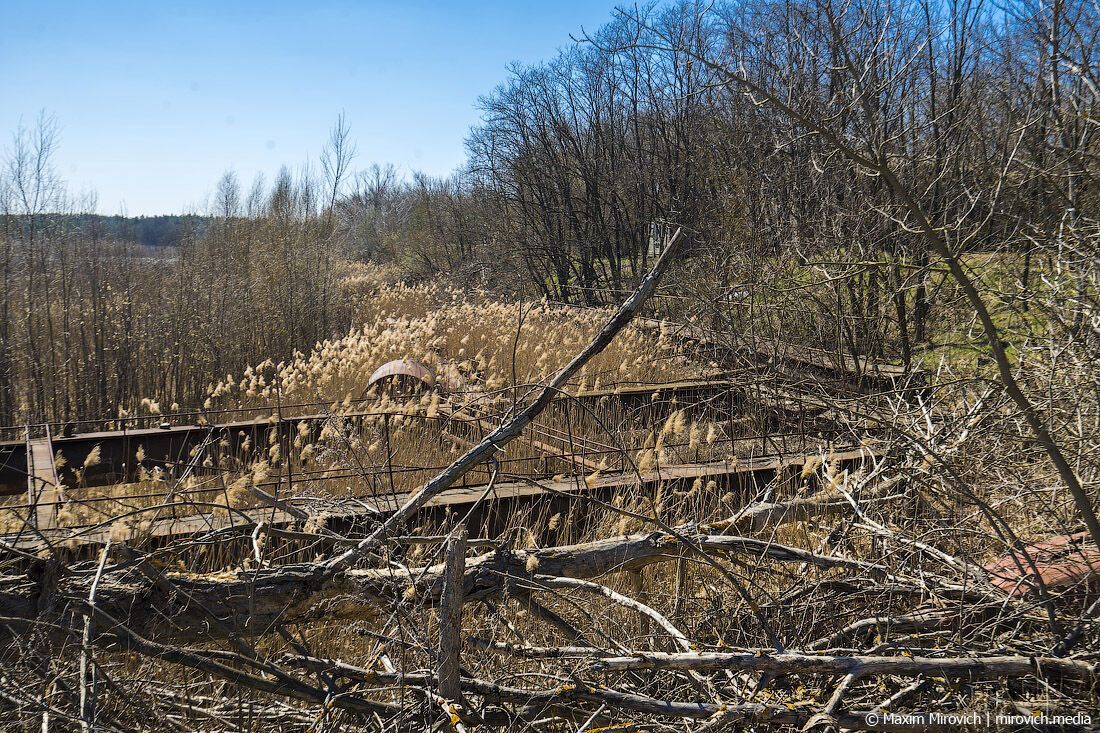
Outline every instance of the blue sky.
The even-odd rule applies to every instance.
[[[296,166],[317,156],[340,110],[346,112],[358,148],[357,169],[376,162],[443,175],[464,160],[463,140],[478,118],[476,99],[506,78],[508,63],[547,59],[583,28],[593,30],[611,18],[615,0],[524,2],[233,2],[54,2],[37,0],[0,0],[5,26],[0,41],[0,149],[5,149],[18,123],[31,124],[41,109],[55,115],[62,129],[56,167],[73,192],[95,190],[100,213],[154,214],[179,212],[200,207],[223,171],[233,169],[246,186],[258,171],[270,178],[282,163]]]

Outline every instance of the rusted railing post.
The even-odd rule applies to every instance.
[[[383,414],[384,442],[384,449],[386,454],[385,463],[385,467],[388,478],[390,493],[392,497],[396,495],[392,461],[392,453],[390,431],[390,412],[388,411]]]

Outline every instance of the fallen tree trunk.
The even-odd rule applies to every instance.
[[[214,638],[231,633],[264,634],[282,624],[373,618],[402,602],[411,585],[418,605],[437,606],[442,594],[444,567],[335,570],[325,562],[286,565],[254,571],[198,574],[159,571],[156,579],[150,577],[150,568],[131,564],[103,572],[97,591],[96,606],[127,624],[138,634],[153,639],[193,640]],[[537,568],[538,575],[585,579],[635,570],[692,556],[696,550],[744,560],[807,564],[826,570],[843,571],[971,604],[1006,603],[1006,595],[991,587],[961,584],[926,572],[918,578],[905,576],[879,564],[805,550],[758,538],[701,534],[689,525],[676,533],[655,532],[617,537],[582,544],[524,551],[499,550],[468,559],[463,579],[463,595],[469,602],[492,597],[516,580],[538,583],[530,568]],[[0,584],[0,616],[34,619],[45,609],[69,610],[83,605],[95,576],[91,573],[61,576],[45,573],[38,579],[23,577]],[[82,627],[82,620],[71,614],[66,623]]]
[[[705,530],[712,532],[723,531],[730,529],[759,531],[784,525],[792,522],[816,519],[850,513],[853,509],[849,496],[836,491],[829,491],[806,497],[801,497],[781,502],[759,502],[744,508],[728,520],[704,525]],[[902,481],[897,477],[880,483],[860,498],[865,501],[878,501]]]
[[[554,705],[588,703],[626,712],[676,718],[705,719],[720,719],[723,725],[803,725],[815,716],[815,711],[808,707],[803,709],[751,702],[733,704],[708,701],[690,701],[666,700],[636,693],[622,692],[605,687],[581,683],[564,685],[551,689],[534,689],[513,687],[464,676],[459,683],[465,693],[480,696],[485,702],[522,704],[530,708],[550,708]],[[400,685],[430,689],[435,683],[431,675],[390,673],[369,670],[339,661],[296,655],[288,655],[279,660],[287,665],[370,684]],[[873,718],[869,720],[866,714],[854,713],[837,716],[842,728],[858,730],[923,731],[936,729],[927,725],[893,724]]]
[[[598,659],[592,663],[595,670],[615,672],[648,669],[705,672],[724,670],[778,674],[853,674],[859,677],[883,675],[909,676],[932,675],[957,678],[992,679],[1030,675],[1041,677],[1065,676],[1089,682],[1095,681],[1098,665],[1084,661],[1050,657],[1008,656],[938,658],[909,656],[820,655],[791,652],[777,654],[752,652],[673,653],[648,652],[638,655]]]

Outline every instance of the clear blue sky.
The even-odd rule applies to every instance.
[[[96,190],[100,213],[154,214],[179,212],[201,205],[223,171],[233,168],[246,186],[258,171],[269,177],[284,163],[294,166],[317,156],[338,113],[345,110],[359,151],[356,168],[379,162],[443,175],[463,162],[465,133],[477,122],[476,98],[505,79],[510,61],[532,62],[548,58],[583,27],[591,31],[611,18],[615,0],[580,0],[453,2],[328,2],[223,2],[116,2],[0,0],[0,149],[5,149],[18,123],[32,124],[40,109],[55,115],[62,128],[56,167],[73,192]]]

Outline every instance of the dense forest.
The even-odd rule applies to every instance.
[[[130,217],[118,215],[107,216],[93,213],[85,213],[76,215],[56,214],[54,224],[73,236],[96,237],[103,239],[130,243],[150,248],[161,247],[178,247],[187,239],[201,237],[209,223],[206,217],[197,215],[163,215]],[[24,229],[22,236],[29,236],[29,229],[34,223],[30,217],[22,221],[19,215],[14,215],[10,226],[17,228],[22,222]]]

